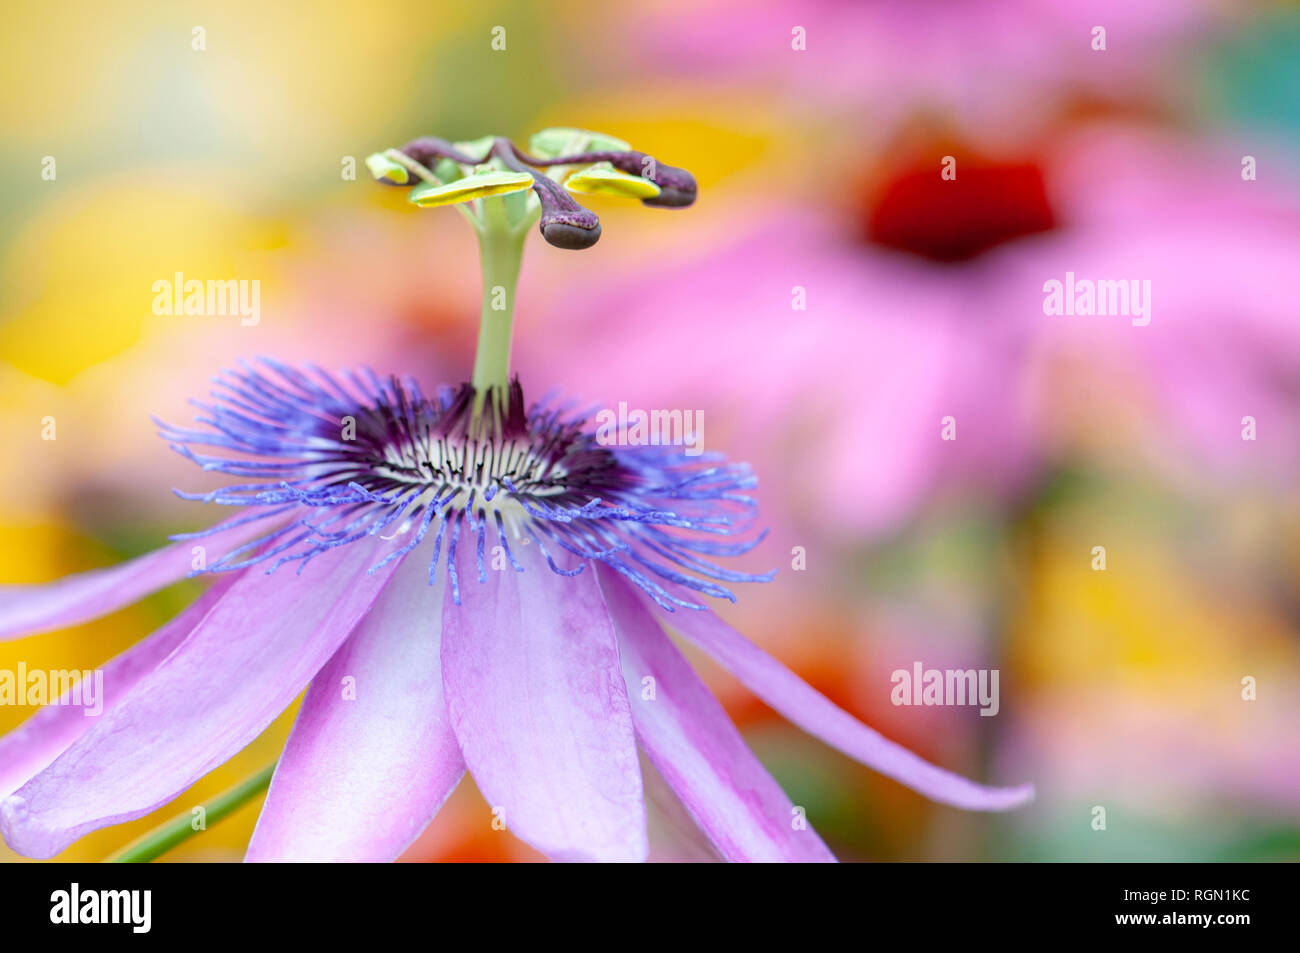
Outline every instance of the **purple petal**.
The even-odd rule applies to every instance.
[[[193,547],[200,546],[215,556],[267,532],[267,523],[255,520],[195,539],[180,541],[112,567],[87,571],[44,584],[0,586],[0,640],[13,639],[74,625],[112,612],[185,577],[193,570]]]
[[[440,636],[444,581],[428,584],[426,561],[406,559],[364,620],[312,682],[278,766],[246,856],[249,862],[385,862],[395,860],[428,824],[464,774],[464,764],[445,709],[440,660]]]
[[[709,611],[683,609],[661,616],[666,623],[683,634],[732,673],[764,702],[802,729],[857,760],[936,801],[971,810],[1003,811],[1018,807],[1034,797],[1031,783],[1009,788],[986,787],[939,768],[858,721]]]
[[[71,692],[66,693],[57,704],[46,705],[20,726],[0,738],[0,799],[7,797],[48,765],[125,697],[132,687],[166,658],[196,626],[233,580],[224,577],[182,613],[153,634],[97,669],[102,675],[102,691],[94,699],[98,714],[92,714],[84,699],[81,704],[70,704]]]
[[[723,709],[622,577],[603,568],[599,574],[607,605],[618,632],[624,676],[633,696],[632,714],[638,740],[658,772],[668,782],[723,858],[735,861],[835,861],[831,853],[811,827],[794,828],[794,806],[747,746]],[[640,690],[646,677],[654,678],[654,698],[646,699]]]
[[[176,797],[192,783],[245,747],[281,713],[332,655],[374,601],[395,564],[371,575],[365,571],[376,559],[375,547],[356,544],[324,552],[299,575],[286,569],[271,575],[257,569],[243,573],[179,648],[50,765],[0,805],[0,829],[11,847],[30,857],[49,858],[91,830],[143,816]]]
[[[627,695],[619,665],[615,634],[592,571],[569,577],[556,576],[535,553],[536,545],[517,547],[525,572],[488,570],[486,583],[479,585],[470,571],[461,573],[461,607],[446,599],[443,611],[443,678],[449,713],[466,763],[488,803],[516,835],[556,860],[642,861],[647,854],[646,822],[639,765]]]

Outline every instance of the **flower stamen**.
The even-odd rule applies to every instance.
[[[369,570],[374,572],[416,551],[437,522],[428,577],[434,580],[445,535],[452,600],[460,601],[460,581],[455,562],[463,522],[474,535],[476,577],[485,582],[490,541],[494,569],[523,570],[510,546],[533,544],[555,574],[576,576],[594,559],[612,567],[667,607],[703,607],[672,595],[656,578],[717,598],[735,599],[725,583],[765,581],[773,575],[742,573],[714,564],[713,557],[743,554],[762,540],[747,533],[756,503],[743,491],[755,485],[750,468],[687,455],[678,447],[607,448],[585,429],[585,419],[543,402],[526,411],[521,386],[513,380],[506,406],[493,394],[485,398],[491,413],[474,415],[481,396],[468,382],[427,399],[413,381],[354,374],[341,381],[313,367],[315,378],[269,360],[265,370],[248,366],[222,376],[200,420],[208,430],[186,430],[162,424],[162,434],[178,452],[212,472],[263,478],[184,498],[255,509],[247,520],[277,517],[274,527],[260,538],[222,555],[201,572],[228,572],[268,561],[268,573],[296,561],[299,573],[320,553],[369,538],[411,537]],[[321,520],[291,517],[303,507],[321,511]],[[562,567],[556,552],[578,557],[577,567]],[[233,456],[196,453],[193,446],[210,446]]]

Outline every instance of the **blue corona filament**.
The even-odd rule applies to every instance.
[[[457,547],[472,546],[478,583],[486,582],[485,551],[499,544],[513,571],[523,572],[511,544],[535,545],[554,574],[574,576],[587,567],[563,568],[555,561],[560,551],[605,564],[639,586],[666,609],[704,607],[673,594],[660,583],[666,581],[699,593],[735,601],[725,583],[769,581],[775,573],[753,574],[726,569],[712,560],[750,552],[766,534],[750,532],[757,504],[746,492],[757,485],[750,467],[710,454],[691,456],[671,446],[607,447],[584,429],[585,417],[544,399],[525,411],[522,390],[516,379],[503,409],[478,418],[471,384],[441,388],[429,399],[410,378],[382,380],[367,368],[337,377],[314,366],[300,369],[265,358],[218,375],[210,404],[197,401],[199,430],[157,423],[173,449],[206,470],[258,482],[240,482],[203,494],[176,491],[181,498],[254,510],[234,522],[275,519],[276,527],[197,572],[226,572],[266,563],[268,573],[295,561],[300,572],[322,552],[376,536],[409,538],[370,571],[414,551],[434,531],[428,579],[433,583],[445,543],[448,578],[454,601],[460,603]],[[233,525],[229,521],[214,529],[172,537],[195,540]]]

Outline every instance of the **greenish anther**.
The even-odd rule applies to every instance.
[[[615,137],[579,129],[551,128],[532,136],[526,153],[505,138],[490,136],[454,144],[431,136],[413,140],[402,148],[374,154],[365,161],[375,178],[387,184],[412,187],[407,200],[420,207],[455,206],[474,229],[479,241],[483,283],[478,344],[472,379],[477,419],[490,395],[495,409],[505,409],[509,393],[509,364],[515,296],[527,230],[537,223],[547,243],[565,249],[584,249],[596,244],[601,232],[598,217],[575,201],[572,194],[635,198],[652,207],[682,207],[695,201],[696,183],[688,172],[658,163]]]

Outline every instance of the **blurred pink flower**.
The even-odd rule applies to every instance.
[[[890,130],[917,109],[940,110],[973,134],[1002,133],[1032,126],[1059,96],[1084,94],[1133,103],[1134,98],[1157,101],[1178,88],[1165,69],[1167,50],[1212,33],[1231,8],[1218,0],[1104,0],[1084,4],[1060,0],[731,0],[702,7],[691,3],[689,16],[675,8],[646,23],[646,11],[637,11],[633,46],[662,67],[748,86],[765,82],[791,95],[805,110],[854,104],[870,109],[873,130]],[[1093,50],[1093,30],[1100,25],[1106,32],[1105,52]],[[803,50],[795,47],[802,29]]]
[[[1034,243],[1011,247],[991,261],[983,304],[987,312],[1026,315],[1042,350],[1080,366],[1096,386],[1132,385],[1149,416],[1143,444],[1162,447],[1222,478],[1262,477],[1291,481],[1300,451],[1300,329],[1295,320],[1294,269],[1300,258],[1300,203],[1294,190],[1273,184],[1287,175],[1286,167],[1259,157],[1267,171],[1261,181],[1243,180],[1240,148],[1197,146],[1131,127],[1073,137],[1057,155],[1055,202],[1067,226]],[[1044,316],[1044,281],[1063,279],[1068,270],[1083,278],[1151,281],[1150,324],[1138,327],[1124,317]],[[1257,439],[1242,439],[1245,416],[1256,418]]]
[[[634,406],[704,408],[709,424],[705,439],[721,440],[754,462],[788,517],[841,537],[892,531],[945,491],[1014,494],[1071,447],[1069,402],[1105,393],[1130,404],[1144,428],[1138,451],[1161,450],[1228,475],[1285,473],[1299,446],[1295,402],[1300,333],[1293,320],[1291,272],[1300,255],[1300,215],[1291,199],[1265,183],[1241,181],[1238,158],[1121,128],[1072,137],[1043,159],[1051,216],[1021,216],[1022,227],[982,234],[1018,218],[940,201],[912,195],[895,214],[908,220],[904,229],[872,222],[877,238],[918,253],[908,254],[865,241],[843,225],[809,210],[769,209],[768,219],[717,252],[636,280],[620,272],[603,291],[557,303],[551,335],[522,335],[522,364],[549,381],[583,379],[585,391]],[[1153,319],[1137,327],[1126,317],[1073,317],[1044,314],[1044,283],[1069,271],[1082,278],[1151,280]],[[1032,187],[990,181],[973,186],[1031,206],[1042,201]],[[1084,402],[1082,418],[1112,442],[1121,428]],[[1258,421],[1258,441],[1242,440],[1242,417]],[[942,439],[947,417],[955,420],[957,440]],[[944,189],[935,168],[929,188]]]

